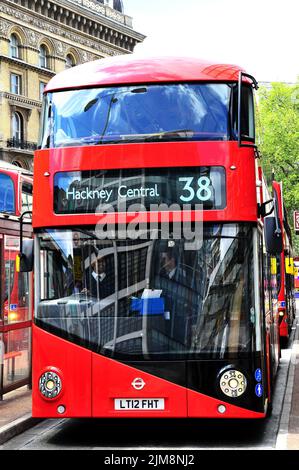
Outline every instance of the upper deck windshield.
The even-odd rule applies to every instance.
[[[231,140],[231,97],[236,86],[231,84],[196,84],[178,84],[148,85],[95,88],[48,93],[45,98],[44,115],[40,147],[45,148],[139,142],[206,140]]]

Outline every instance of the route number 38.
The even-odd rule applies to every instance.
[[[197,181],[198,188],[196,193],[192,185],[194,177],[182,177],[178,180],[185,183],[183,189],[186,193],[185,195],[181,195],[179,199],[186,203],[193,200],[195,196],[202,202],[210,200],[212,196],[211,185],[211,179],[205,176],[201,176]]]

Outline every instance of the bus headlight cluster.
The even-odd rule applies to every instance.
[[[227,370],[221,375],[220,380],[220,387],[222,392],[227,396],[235,398],[240,397],[245,391],[247,387],[247,382],[246,378],[243,373],[237,370]]]
[[[40,377],[39,382],[39,389],[41,393],[44,397],[52,399],[57,397],[61,391],[62,387],[61,382],[61,380],[57,373],[51,371],[47,371],[49,372],[46,372]]]

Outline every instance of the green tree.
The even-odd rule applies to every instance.
[[[293,211],[299,208],[299,83],[292,86],[281,83],[273,83],[271,90],[261,87],[258,93],[257,122],[259,147],[262,157],[262,165],[267,178],[269,181],[273,169],[275,173],[275,179],[283,184],[284,201],[288,214],[290,226],[293,227]],[[293,231],[293,240],[296,253],[299,254],[299,236],[295,236]]]

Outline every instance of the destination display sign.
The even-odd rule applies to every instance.
[[[54,210],[56,214],[79,214],[107,212],[110,208],[115,212],[146,210],[157,210],[162,211],[175,210],[169,207],[175,204],[181,208],[188,204],[191,209],[199,208],[195,206],[201,205],[203,210],[223,209],[226,205],[225,172],[224,167],[185,167],[161,168],[101,170],[66,172],[56,173],[54,177]]]

